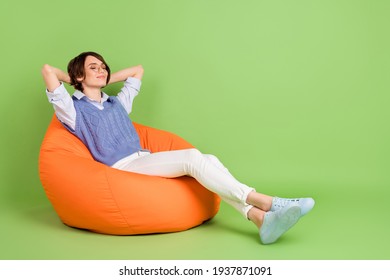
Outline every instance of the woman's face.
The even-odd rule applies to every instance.
[[[101,61],[95,57],[93,56],[87,56],[85,60],[84,67],[85,76],[81,81],[82,84],[84,89],[89,88],[97,88],[95,87],[101,88],[105,86],[106,86],[108,73],[106,69],[106,65]]]

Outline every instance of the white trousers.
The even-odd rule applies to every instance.
[[[217,194],[227,203],[236,209],[247,219],[248,212],[253,206],[246,203],[248,194],[255,190],[241,183],[233,177],[224,165],[214,155],[203,154],[196,149],[186,149],[180,150],[152,153],[141,151],[123,159],[114,164],[112,167],[122,170],[148,175],[169,178],[173,178],[187,175],[193,177],[202,185],[209,190]]]

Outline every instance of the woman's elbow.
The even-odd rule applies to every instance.
[[[134,77],[141,79],[142,78],[144,73],[144,69],[142,65],[138,65],[137,67],[136,65],[136,73]]]
[[[51,73],[52,73],[52,67],[50,65],[46,64],[44,64],[41,71],[42,75],[45,76]]]

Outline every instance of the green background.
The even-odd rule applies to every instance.
[[[15,1],[3,0],[0,4],[1,56],[0,78],[1,84],[0,118],[1,122],[0,259],[390,259],[389,157],[389,85],[390,63],[389,14],[390,2],[385,0],[295,0],[255,0],[233,1],[214,0],[108,1]],[[255,227],[223,202],[217,217],[202,226],[180,233],[120,237],[95,234],[66,227],[61,223],[47,199],[39,180],[37,163],[40,145],[53,111],[44,94],[45,87],[40,72],[42,65],[46,63],[65,69],[69,60],[81,52],[91,50],[101,53],[114,71],[140,63],[146,68],[141,93],[137,98],[132,119],[143,124],[171,131],[185,138],[204,152],[217,155],[238,179],[264,193],[281,196],[313,196],[317,203],[313,211],[275,244],[268,246],[261,245]],[[112,95],[119,89],[119,84],[105,89]]]

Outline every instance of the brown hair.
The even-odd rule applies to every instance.
[[[106,67],[107,73],[108,73],[106,81],[107,85],[110,79],[110,69],[103,57],[99,54],[95,52],[83,52],[71,60],[68,64],[67,70],[70,78],[70,83],[76,90],[83,91],[82,83],[77,80],[79,77],[85,78],[84,64],[87,56],[92,56],[98,59],[104,63]]]

